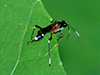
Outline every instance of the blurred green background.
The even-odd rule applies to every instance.
[[[100,75],[100,1],[98,0],[42,0],[43,3],[47,11],[54,20],[58,20],[60,21],[64,20],[73,27],[80,33],[81,37],[85,43],[86,45],[86,47],[83,45],[81,41],[72,29],[71,30],[71,34],[66,42],[66,38],[68,34],[68,30],[67,28],[63,30],[64,37],[59,40],[59,49],[60,57],[61,59],[65,70],[68,75]]]

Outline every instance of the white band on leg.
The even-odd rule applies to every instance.
[[[51,65],[51,58],[49,58],[49,65]]]

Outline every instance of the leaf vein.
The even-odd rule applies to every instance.
[[[32,13],[34,5],[40,0],[36,0],[32,5],[32,6],[28,20],[25,28],[24,33],[22,37],[22,42],[21,40],[19,52],[18,59],[10,75],[13,75],[14,72],[17,67],[17,65],[18,65],[21,54],[22,43],[27,29],[29,23]]]

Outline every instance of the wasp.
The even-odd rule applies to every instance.
[[[52,20],[54,21],[50,21],[53,23],[48,26],[43,28],[37,25],[35,25],[32,32],[31,39],[28,43],[28,45],[33,42],[36,41],[38,41],[42,39],[46,34],[46,33],[50,33],[50,36],[48,40],[48,47],[49,61],[49,67],[51,65],[51,61],[50,50],[50,42],[52,39],[52,35],[58,33],[59,33],[59,35],[57,39],[57,41],[61,38],[63,37],[62,30],[67,27],[68,27],[68,31],[67,40],[70,34],[70,28],[72,28],[80,39],[81,39],[82,42],[85,46],[85,44],[81,38],[79,33],[70,25],[68,24],[63,20],[61,22],[56,20],[57,21]],[[37,33],[37,34],[36,38],[35,36],[33,40],[33,36],[34,34],[35,28],[39,28],[40,29]]]

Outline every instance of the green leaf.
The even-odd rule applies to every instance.
[[[32,28],[33,28],[35,24],[40,26],[43,27],[44,27],[50,24],[50,20],[51,18],[45,9],[41,1],[39,0],[15,0],[11,1],[5,0],[1,0],[0,3],[0,10],[1,8],[0,15],[0,36],[1,34],[0,41],[0,75],[10,75],[8,74],[15,75],[37,75],[35,74],[42,75],[51,75],[55,74],[64,75],[66,74],[63,68],[61,61],[59,57],[58,48],[56,44],[57,43],[55,34],[54,36],[53,34],[53,39],[50,44],[51,50],[51,55],[52,63],[50,67],[48,63],[49,58],[48,53],[48,42],[47,44],[48,39],[50,36],[50,34],[46,34],[46,36],[41,40],[37,42],[34,42],[28,46],[27,47],[27,42],[30,40],[32,32]],[[38,29],[36,29],[35,32],[34,37],[36,36]]]

